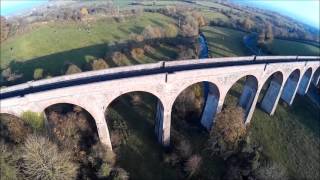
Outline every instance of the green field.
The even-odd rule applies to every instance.
[[[272,160],[284,166],[288,172],[291,179],[319,179],[320,175],[319,171],[320,167],[320,123],[319,119],[320,119],[319,109],[306,97],[297,96],[291,108],[281,103],[279,104],[274,115],[270,116],[258,109],[256,109],[251,122],[251,136],[254,142],[262,145],[264,153]]]
[[[290,41],[286,40],[274,39],[272,43],[268,45],[268,49],[272,54],[277,55],[303,55],[308,56],[312,55],[315,56],[319,56],[320,54],[320,46],[317,47],[312,45],[307,44],[300,42]]]
[[[6,67],[10,62],[14,60],[18,62],[28,61],[40,57],[56,55],[55,63],[59,64],[59,61],[69,61],[73,62],[82,61],[88,56],[104,57],[104,53],[105,53],[109,44],[124,42],[129,39],[129,35],[131,32],[136,33],[141,33],[144,28],[148,25],[152,25],[156,26],[163,25],[170,23],[174,23],[174,20],[166,16],[156,13],[145,13],[144,15],[136,18],[127,19],[123,22],[117,22],[112,19],[100,20],[90,23],[50,23],[43,25],[21,35],[10,38],[4,43],[1,46],[1,68]],[[81,52],[70,55],[66,53],[79,50],[81,47]],[[87,31],[88,28],[90,32]]]
[[[320,109],[314,105],[308,97],[296,95],[295,101],[291,107],[280,100],[274,115],[270,116],[259,108],[259,102],[258,102],[250,124],[249,135],[252,140],[252,143],[262,145],[264,154],[273,161],[280,164],[285,167],[291,179],[318,179],[320,176],[319,170],[320,166],[319,162],[320,160],[320,120]],[[225,105],[236,104],[240,96],[244,81],[241,79],[236,83],[228,93],[225,101]],[[264,92],[259,93],[259,100],[264,96]]]
[[[243,38],[246,34],[243,32],[221,27],[206,27],[202,29],[207,39],[210,53],[212,57],[221,57],[240,56],[244,56],[249,55],[249,53],[243,44]]]

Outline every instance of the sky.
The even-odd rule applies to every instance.
[[[248,5],[251,5],[256,6],[260,8],[272,10],[288,16],[312,26],[318,28],[319,30],[320,22],[320,11],[319,13],[320,5],[320,0],[234,0],[235,2],[244,3]]]
[[[249,5],[257,6],[258,7],[275,11],[293,18],[303,22],[314,27],[319,28],[320,26],[320,16],[319,12],[320,4],[320,0],[233,0],[236,2],[243,3]],[[21,12],[21,11],[29,9],[47,2],[47,0],[1,0],[1,9],[0,14],[6,16]]]
[[[13,14],[21,12],[21,11],[31,9],[36,6],[43,4],[47,2],[47,0],[0,0],[1,2],[1,9],[0,14],[3,16],[13,15]]]

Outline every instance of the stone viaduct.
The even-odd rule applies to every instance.
[[[296,94],[305,95],[311,83],[318,84],[320,77],[320,57],[301,56],[250,56],[248,57],[216,58],[200,60],[191,60],[164,62],[126,67],[121,67],[97,71],[85,72],[77,74],[62,76],[44,80],[34,81],[2,89],[0,95],[1,102],[0,113],[4,113],[19,116],[25,111],[29,110],[41,113],[49,106],[61,103],[67,103],[79,106],[88,111],[95,120],[101,142],[112,148],[105,112],[109,105],[117,98],[125,93],[140,91],[150,93],[158,98],[157,111],[155,119],[155,131],[158,141],[166,146],[170,143],[171,112],[174,103],[179,94],[188,87],[196,83],[205,82],[209,84],[209,91],[202,114],[201,123],[205,128],[210,129],[213,124],[215,114],[222,109],[226,95],[231,87],[241,78],[246,77],[245,83],[238,104],[245,109],[245,124],[249,123],[257,104],[258,98],[264,84],[268,82],[267,88],[259,107],[271,116],[274,112],[280,98],[291,105]]]

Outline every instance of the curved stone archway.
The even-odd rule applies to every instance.
[[[198,119],[202,126],[209,130],[210,130],[213,124],[215,115],[219,110],[219,106],[218,108],[220,97],[220,92],[216,84],[208,81],[203,81],[201,82],[197,82],[192,84],[180,91],[174,100],[172,107],[171,116],[179,114],[185,116],[189,116],[193,114],[193,116],[197,116],[196,119]]]
[[[259,85],[258,79],[255,76],[251,75],[247,75],[243,77],[242,77],[235,82],[234,82],[230,88],[227,92],[224,102],[224,107],[228,106],[229,105],[234,105],[242,107],[244,111],[245,120],[245,122],[247,118],[254,101]]]
[[[111,142],[110,140],[109,129],[105,121],[104,115],[102,111],[101,113],[101,108],[99,104],[95,104],[95,105],[86,98],[79,99],[81,98],[79,97],[72,97],[70,98],[63,98],[54,100],[46,101],[43,102],[38,104],[41,110],[40,112],[44,112],[45,114],[45,110],[50,107],[59,104],[68,104],[72,105],[77,106],[88,112],[95,122],[95,126],[96,126],[98,132],[99,140],[109,148],[112,150]]]
[[[86,149],[93,146],[95,144],[100,140],[97,126],[94,118],[91,113],[82,107],[74,104],[66,103],[57,103],[49,106],[45,108],[43,113],[45,117],[47,131],[51,134],[61,142],[74,142],[74,140],[79,141],[75,144],[77,144],[81,142],[81,146],[78,148],[83,148],[82,150]]]
[[[163,144],[167,140],[164,135],[165,131],[164,126],[165,121],[164,120],[164,107],[162,102],[157,96],[150,92],[144,91],[134,91],[130,92],[127,92],[116,97],[112,99],[112,101],[108,103],[105,110],[106,122],[111,126],[111,130],[114,130],[114,125],[115,121],[120,120],[116,118],[121,116],[122,120],[129,120],[128,124],[133,127],[140,128],[135,126],[133,120],[146,121],[145,125],[142,125],[144,130],[148,129],[148,131],[152,130],[156,137],[157,141]],[[148,112],[149,116],[144,116],[141,112]],[[121,106],[120,108],[119,103]],[[139,109],[136,111],[134,110]]]
[[[313,83],[316,87],[319,83],[320,81],[320,67],[318,67],[315,72],[313,76]]]
[[[261,109],[270,115],[273,115],[274,113],[280,97],[282,89],[284,76],[282,72],[278,71],[273,73],[272,73],[265,82],[261,90],[258,101]],[[263,94],[262,96],[260,95]]]
[[[305,95],[307,92],[309,88],[310,82],[311,84],[312,73],[312,69],[311,67],[307,69],[304,73],[300,81],[298,89],[298,94],[301,95]]]
[[[281,99],[283,100],[290,105],[293,103],[294,98],[296,94],[297,89],[300,78],[300,71],[301,70],[297,69],[290,74],[286,81],[281,95]]]

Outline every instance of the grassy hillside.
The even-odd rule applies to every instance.
[[[319,56],[320,54],[320,46],[317,47],[312,45],[307,44],[300,42],[290,41],[286,40],[274,39],[272,43],[268,45],[268,48],[271,53],[275,55],[304,55],[309,56],[307,55]]]
[[[320,175],[319,171],[320,167],[320,121],[320,109],[315,107],[310,100],[306,97],[297,96],[291,108],[281,103],[279,104],[275,113],[273,116],[269,116],[257,108],[251,121],[251,136],[253,141],[263,145],[263,150],[269,158],[283,165],[287,170],[291,178],[296,179],[318,179]]]
[[[209,50],[212,56],[212,57],[216,57],[237,56],[244,56],[249,55],[249,54],[246,48],[243,44],[243,36],[246,34],[243,32],[234,30],[227,28],[211,26],[210,27],[206,27],[202,29],[207,39],[209,47]]]
[[[318,171],[320,167],[319,160],[320,162],[320,120],[320,109],[315,106],[307,96],[301,96],[297,95],[293,104],[291,107],[287,105],[280,100],[274,115],[270,116],[259,108],[259,102],[257,105],[251,121],[249,132],[252,142],[252,143],[261,145],[263,147],[263,151],[267,156],[269,158],[285,167],[291,179],[318,179],[320,175]],[[241,79],[233,86],[225,101],[225,105],[236,104],[240,96],[244,81]],[[259,98],[263,97],[265,93],[260,93]]]
[[[102,20],[98,20],[97,22],[87,23],[50,23],[36,27],[33,30],[18,36],[10,38],[1,45],[1,68],[5,67],[13,60],[20,62],[30,60],[36,58],[74,50],[81,48],[83,48],[82,51],[71,56],[61,54],[61,56],[55,57],[57,61],[67,61],[76,62],[88,56],[103,57],[107,49],[108,43],[117,43],[122,42],[128,39],[131,32],[137,33],[141,33],[144,28],[148,25],[160,26],[171,23],[174,23],[174,20],[166,16],[156,13],[144,13],[144,15],[136,18],[132,18],[119,23],[112,19]],[[91,50],[91,46],[97,46]]]

